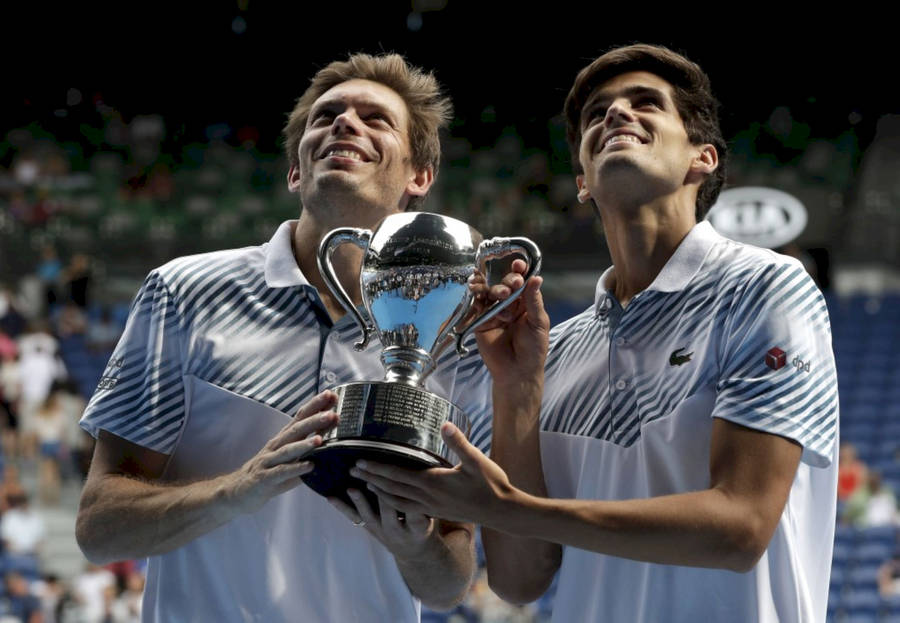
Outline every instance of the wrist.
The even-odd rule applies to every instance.
[[[508,374],[502,376],[492,375],[493,387],[496,393],[498,390],[504,393],[498,396],[495,395],[495,399],[503,399],[507,398],[511,400],[521,401],[523,396],[542,395],[544,384],[543,368],[536,373],[528,374],[524,374],[518,371],[514,373]]]
[[[240,481],[238,472],[233,472],[214,479],[211,489],[211,501],[216,517],[224,523],[239,515],[253,512],[252,503],[247,497],[247,488],[238,486]]]
[[[506,383],[499,383],[494,381],[492,392],[492,402],[495,421],[524,423],[538,420],[543,394],[543,378],[527,380],[520,379]]]
[[[447,549],[441,536],[435,528],[435,524],[437,520],[432,520],[432,526],[426,536],[420,540],[408,541],[405,543],[403,548],[392,552],[399,566],[405,566],[414,567],[428,560],[438,560],[445,554]]]
[[[507,484],[498,492],[495,502],[485,509],[485,513],[483,519],[480,523],[484,526],[501,531],[505,531],[509,524],[510,519],[516,516],[522,510],[524,501],[528,494],[511,484]]]

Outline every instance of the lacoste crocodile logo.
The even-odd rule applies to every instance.
[[[686,349],[686,347],[682,347],[672,352],[669,359],[669,364],[672,366],[680,366],[690,361],[693,354],[693,352],[685,354],[679,354]]]

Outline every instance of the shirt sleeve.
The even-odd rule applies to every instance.
[[[792,439],[803,447],[802,460],[812,466],[823,467],[831,464],[838,423],[838,391],[827,308],[819,290],[799,263],[785,259],[783,263],[771,264],[758,269],[737,297],[725,322],[719,355],[720,362],[716,401],[712,415],[755,429]]]
[[[81,427],[96,438],[101,428],[136,444],[164,454],[171,454],[185,419],[185,404],[182,374],[182,331],[175,303],[161,276],[155,271],[148,276],[133,303],[124,332],[80,421]]]

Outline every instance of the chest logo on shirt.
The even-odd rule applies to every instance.
[[[786,362],[786,352],[777,347],[773,347],[766,353],[765,360],[765,364],[773,370],[777,370],[784,366]]]
[[[685,354],[681,354],[687,347],[682,347],[672,352],[669,359],[669,364],[672,366],[680,366],[690,361],[693,354],[693,352]]]

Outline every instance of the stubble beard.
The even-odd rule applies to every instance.
[[[311,183],[301,194],[304,209],[311,209],[328,220],[343,223],[349,226],[365,226],[372,216],[386,214],[397,206],[391,204],[387,189],[380,187],[366,194],[359,181],[352,175],[327,175]]]

